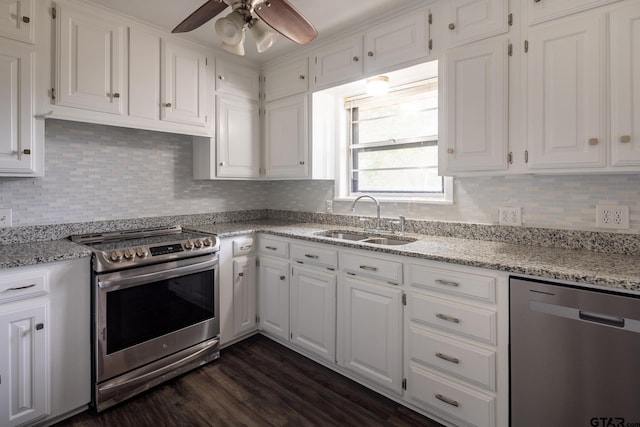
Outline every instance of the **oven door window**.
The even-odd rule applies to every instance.
[[[107,314],[107,355],[215,317],[214,306],[214,269],[202,272],[154,282],[119,290],[111,291],[106,294]]]

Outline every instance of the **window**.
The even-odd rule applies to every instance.
[[[450,200],[448,180],[438,176],[438,78],[431,78],[391,91],[387,95],[372,97],[352,97],[345,100],[345,107],[349,129],[348,152],[349,156],[348,167],[348,196],[355,196],[366,193],[373,194],[382,198],[421,200]]]

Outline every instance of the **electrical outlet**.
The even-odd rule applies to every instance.
[[[10,209],[0,209],[0,227],[11,227],[12,225],[12,210]]]
[[[326,200],[326,212],[329,213],[333,213],[333,200]]]
[[[499,224],[502,225],[518,226],[522,225],[521,214],[521,207],[499,207]]]
[[[596,205],[596,227],[606,228],[625,229],[629,228],[629,215],[628,206],[620,205]]]

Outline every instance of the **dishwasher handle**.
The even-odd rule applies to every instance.
[[[620,317],[604,315],[599,313],[588,312],[580,310],[579,313],[579,318],[582,320],[598,323],[604,324],[610,326],[624,328],[625,324],[625,319]]]

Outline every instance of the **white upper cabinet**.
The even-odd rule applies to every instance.
[[[265,107],[264,147],[265,151],[265,176],[271,178],[303,178],[309,176],[308,143],[308,98],[306,94],[296,95],[267,103]]]
[[[44,148],[42,143],[44,128],[43,123],[38,123],[34,116],[34,81],[35,53],[30,47],[17,47],[0,42],[0,176],[37,176],[42,174],[44,170]]]
[[[361,76],[363,72],[362,43],[362,36],[357,36],[343,39],[338,42],[325,46],[317,50],[313,59],[314,75],[314,84],[319,87],[324,87],[329,86],[338,82],[343,82],[356,79]]]
[[[364,72],[368,74],[379,71],[387,70],[395,65],[427,56],[429,52],[429,10],[422,10],[415,13],[408,14],[376,26],[364,34]]]
[[[554,19],[585,10],[615,2],[620,0],[525,0],[530,25]]]
[[[611,140],[612,166],[619,166],[640,165],[640,21],[640,3],[636,3],[614,10],[611,14],[611,91]]]
[[[509,9],[508,0],[447,0],[448,12],[448,20],[447,24],[448,32],[448,46],[453,47],[479,40],[507,32],[509,28]]]
[[[441,141],[440,158],[440,174],[448,174],[458,172],[492,170],[503,170],[507,168],[508,111],[508,43],[503,37],[453,49],[447,53],[446,68],[446,133]]]
[[[34,43],[35,39],[35,30],[36,24],[35,13],[35,0],[5,0],[0,3],[0,36],[10,38],[19,41],[30,43]]]
[[[265,71],[264,76],[264,85],[265,101],[267,102],[307,91],[309,78],[308,71],[308,59],[305,57],[294,61],[280,64]]]
[[[217,96],[217,118],[216,122],[217,148],[217,164],[216,169],[218,178],[254,178],[259,176],[260,168],[259,105],[256,100],[230,96]]]
[[[528,147],[530,168],[597,167],[605,166],[605,126],[604,122],[605,56],[604,38],[606,26],[605,16],[601,14],[592,14],[585,16],[573,17],[547,23],[530,28],[528,35]]]
[[[215,88],[217,92],[234,95],[256,100],[259,98],[260,80],[259,74],[257,70],[244,64],[238,64],[217,59],[216,64],[216,81]]]
[[[161,74],[160,67],[160,37],[153,33],[137,28],[129,28],[129,116],[138,118],[156,120],[160,118],[160,78]]]
[[[123,114],[124,76],[124,51],[123,44],[125,28],[122,24],[105,16],[94,15],[86,11],[77,9],[67,5],[58,6],[57,22],[59,29],[58,64],[58,90],[56,94],[56,103],[65,106],[116,114]]]
[[[197,50],[173,43],[167,40],[162,40],[162,57],[161,68],[162,81],[161,90],[161,120],[189,125],[206,126],[207,121],[206,103],[206,74],[207,58],[205,54]]]

